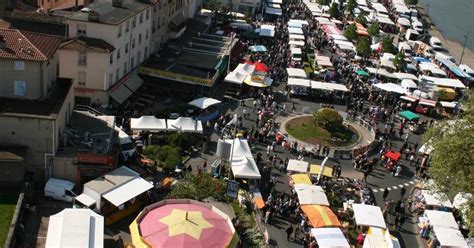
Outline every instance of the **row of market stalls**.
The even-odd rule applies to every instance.
[[[300,78],[292,77],[288,79],[287,85],[290,87],[291,95],[310,95],[312,91],[320,91],[318,90],[333,92],[349,92],[348,88],[344,85],[335,83],[330,83]]]
[[[139,118],[131,118],[131,130],[134,131],[160,132],[164,131],[191,132],[198,133],[202,133],[203,129],[201,121],[196,120],[190,117],[180,117],[176,119],[159,119],[154,116],[143,116]]]
[[[290,174],[290,185],[292,185],[298,197],[300,207],[312,226],[311,233],[316,239],[320,247],[350,247],[344,235],[344,227],[331,209],[328,199],[324,190],[319,186],[313,185],[310,176],[324,177],[332,177],[332,168],[324,166],[325,160],[322,165],[314,165],[304,161],[296,160],[289,160],[287,170]],[[397,239],[390,235],[380,208],[376,206],[351,203],[346,206],[351,209],[356,225],[363,227],[367,230],[366,237],[364,241],[363,247],[400,247]]]

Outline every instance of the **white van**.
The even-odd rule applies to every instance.
[[[301,48],[291,48],[291,53],[292,59],[293,61],[297,61],[298,62],[302,60],[302,52]]]
[[[67,202],[73,202],[74,196],[75,198],[77,193],[76,191],[75,184],[72,182],[65,180],[54,178],[50,178],[46,184],[44,190],[44,196],[48,199],[53,199],[62,201]]]
[[[433,50],[437,51],[442,50],[444,49],[441,42],[439,38],[435,37],[431,37],[429,42],[430,46],[434,49]]]
[[[448,60],[454,63],[455,62],[454,58],[450,55],[439,52],[436,52],[435,55],[435,59],[439,60],[441,59]]]
[[[125,161],[134,156],[136,152],[135,146],[133,144],[131,137],[126,133],[123,130],[119,129],[118,132],[119,144],[122,157],[124,160]]]
[[[408,57],[412,55],[413,53],[413,51],[410,45],[406,42],[401,42],[398,44],[398,48],[399,52],[403,52],[406,58],[407,57]]]
[[[416,20],[414,21],[412,21],[411,26],[412,24],[412,29],[416,30],[417,32],[422,33],[424,32],[424,28],[422,23],[420,21]]]

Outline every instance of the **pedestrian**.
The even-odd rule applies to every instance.
[[[389,190],[386,188],[385,187],[383,194],[383,200],[385,201],[389,194]]]
[[[294,228],[294,241],[298,241],[299,238],[300,228],[301,227],[297,226]]]
[[[290,237],[293,232],[294,229],[292,225],[291,225],[285,230],[287,234],[287,241],[290,241]]]
[[[369,175],[369,171],[370,170],[366,169],[364,171],[364,181],[367,182],[367,179]]]
[[[402,168],[400,164],[399,163],[396,167],[394,175],[396,177],[398,177],[402,170]]]
[[[265,224],[268,224],[271,216],[271,210],[268,210],[265,215],[265,219],[264,220]]]
[[[400,194],[401,192],[401,198],[403,198],[406,192],[406,188],[405,187],[401,188]]]
[[[292,113],[296,113],[296,107],[294,103],[292,105]]]

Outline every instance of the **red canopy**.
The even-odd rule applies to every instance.
[[[395,161],[398,161],[399,160],[401,156],[400,152],[398,152],[390,151],[386,153],[385,156],[386,157],[391,159]]]
[[[255,71],[262,71],[266,73],[269,71],[267,66],[263,63],[259,62],[256,62],[254,63],[250,61],[246,61],[245,64],[247,64],[254,65],[255,67]]]

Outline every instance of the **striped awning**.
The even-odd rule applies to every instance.
[[[301,209],[308,218],[310,222],[311,225],[316,228],[321,227],[336,227],[341,226],[341,224],[336,216],[329,207],[318,205],[304,205],[300,207],[302,208]]]

